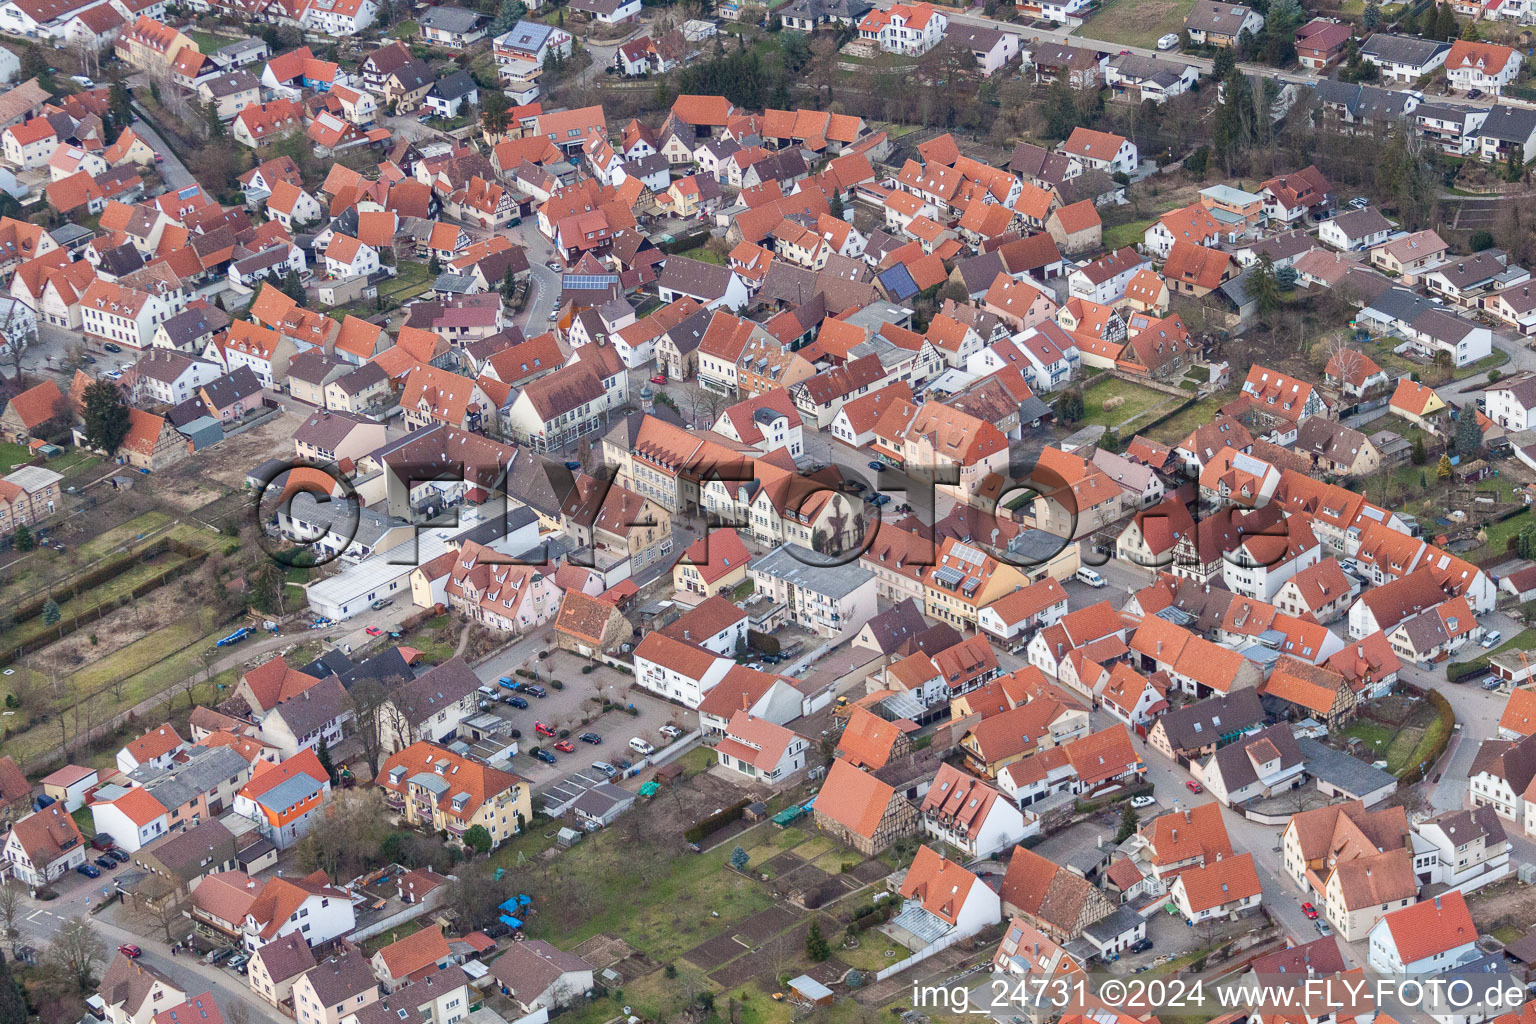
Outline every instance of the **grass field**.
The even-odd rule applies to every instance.
[[[193,31],[186,34],[198,45],[200,52],[206,55],[214,53],[219,49],[238,40],[204,31]]]
[[[1420,704],[1406,722],[1397,730],[1383,723],[1358,718],[1343,730],[1344,735],[1361,740],[1375,758],[1386,759],[1388,772],[1399,777],[1416,766],[1443,738],[1444,727],[1435,711],[1427,704]]]
[[[1128,429],[1119,432],[1127,439],[1133,434],[1135,423],[1130,421],[1140,420],[1158,406],[1176,401],[1172,396],[1116,378],[1107,376],[1084,392],[1085,423],[1118,429],[1120,424],[1127,424]],[[1112,409],[1104,409],[1105,402],[1116,398],[1124,399],[1123,403]]]
[[[1216,393],[1197,402],[1158,426],[1149,435],[1152,439],[1165,444],[1173,444],[1189,435],[1197,427],[1212,420],[1220,408],[1230,402],[1236,394],[1236,390]]]
[[[1102,233],[1102,244],[1108,250],[1114,250],[1124,247],[1138,244],[1143,241],[1145,232],[1151,225],[1155,223],[1155,219],[1140,220],[1105,228]],[[1120,1],[1125,4],[1126,0]]]
[[[1160,35],[1181,32],[1186,17],[1194,5],[1194,0],[1113,0],[1090,19],[1082,31],[1084,37],[1132,46],[1154,47]]]
[[[402,304],[428,290],[432,283],[433,278],[426,264],[414,260],[397,264],[397,276],[387,282],[382,283],[379,288],[379,293],[386,303],[391,301]]]
[[[678,254],[686,258],[721,266],[725,265],[725,259],[720,255],[701,246]]]

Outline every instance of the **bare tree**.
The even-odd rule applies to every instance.
[[[356,683],[348,694],[358,729],[357,734],[370,770],[370,777],[377,776],[383,753],[386,719],[393,719],[394,714],[388,692],[382,684],[373,680],[363,680]]]
[[[18,880],[6,879],[0,886],[0,919],[4,924],[6,937],[17,935],[16,921],[20,916],[24,905],[22,899],[26,893],[25,887]]]
[[[153,875],[147,878],[133,902],[134,912],[147,924],[154,924],[162,929],[168,946],[178,940],[172,933],[172,925],[185,919],[183,912],[185,904],[181,898],[177,886],[172,882],[159,876]]]
[[[23,370],[22,364],[25,353],[37,343],[38,335],[35,320],[25,321],[17,319],[21,303],[13,303],[5,318],[0,324],[0,335],[13,370],[13,378],[20,382]]]
[[[90,921],[82,915],[65,920],[60,924],[48,946],[45,955],[47,962],[72,980],[81,992],[88,991],[94,980],[95,967],[106,958],[107,945]]]

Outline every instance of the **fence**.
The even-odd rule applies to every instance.
[[[957,943],[968,936],[953,931],[948,935],[927,946],[905,959],[876,972],[876,981],[882,981],[925,960]]]

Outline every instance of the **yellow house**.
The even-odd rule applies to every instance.
[[[383,763],[376,781],[384,788],[386,804],[410,824],[426,826],[461,841],[468,830],[481,825],[489,835],[493,849],[518,834],[531,817],[531,788],[524,778],[459,755],[437,744],[419,741],[394,754]]]
[[[1446,404],[1434,390],[1404,376],[1399,381],[1397,388],[1390,400],[1389,406],[1392,412],[1434,434],[1442,433],[1437,419],[1447,408]]]

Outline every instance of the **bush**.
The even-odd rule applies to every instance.
[[[581,674],[588,675],[592,673],[595,667],[591,665],[586,665],[581,668]]]
[[[564,689],[564,683],[559,680],[550,680],[550,686],[557,691],[560,691]]]

